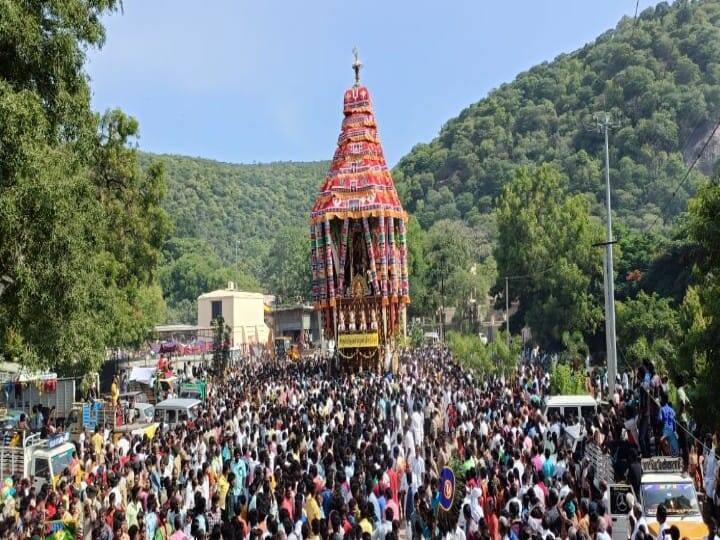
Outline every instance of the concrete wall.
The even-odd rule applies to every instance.
[[[235,319],[235,313],[236,309],[233,297],[227,297],[217,298],[214,297],[210,298],[198,298],[198,326],[203,328],[212,326],[212,303],[215,301],[222,301],[222,315],[226,324],[232,328],[236,324]]]

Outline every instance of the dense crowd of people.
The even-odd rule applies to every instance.
[[[215,376],[198,418],[159,429],[152,439],[126,436],[115,443],[100,430],[78,445],[72,461],[56,483],[35,491],[29,478],[5,480],[0,529],[3,538],[42,538],[49,520],[74,525],[77,538],[112,540],[258,539],[303,540],[384,540],[445,538],[451,540],[610,540],[612,531],[606,479],[584,455],[584,444],[570,445],[564,431],[571,419],[543,412],[543,401],[550,391],[550,379],[541,362],[529,357],[511,375],[480,378],[459,367],[445,349],[421,348],[404,354],[397,374],[329,373],[328,362],[318,359],[300,361],[243,360]],[[619,384],[608,408],[581,419],[587,439],[614,462],[616,477],[624,477],[639,491],[639,456],[654,453],[682,454],[699,486],[705,489],[711,507],[719,502],[715,446],[695,445],[675,424],[687,421],[686,396],[680,396],[679,415],[668,403],[661,381],[647,366],[639,369],[632,384]],[[459,478],[456,499],[449,512],[440,507],[440,472],[450,466]],[[641,505],[629,497],[629,540],[651,539]],[[662,533],[678,540],[677,528],[667,527]]]

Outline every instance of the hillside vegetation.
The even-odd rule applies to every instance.
[[[673,193],[685,171],[685,160],[692,159],[703,139],[712,130],[720,110],[720,3],[713,1],[691,2],[680,0],[670,6],[664,1],[639,13],[637,20],[625,17],[615,28],[577,51],[536,66],[469,107],[445,125],[437,138],[428,144],[419,144],[394,168],[395,181],[408,210],[414,213],[425,229],[441,219],[461,219],[476,227],[485,228],[483,215],[491,212],[502,187],[512,179],[518,166],[551,163],[567,178],[570,192],[587,194],[594,214],[602,213],[603,189],[603,137],[596,130],[594,114],[606,110],[615,124],[611,134],[610,151],[614,208],[621,222],[633,229],[643,229],[653,224],[660,228],[685,208],[688,197],[694,192],[700,173],[696,173],[673,197]],[[715,143],[703,157],[699,170],[709,171],[715,156]]]
[[[463,299],[481,297],[495,279],[495,263],[487,260],[498,240],[495,208],[504,187],[509,186],[520,168],[547,165],[559,172],[563,192],[584,197],[590,215],[604,216],[603,136],[597,129],[595,114],[606,110],[613,120],[610,142],[612,196],[620,247],[616,266],[620,299],[644,289],[682,300],[690,273],[680,269],[687,251],[672,223],[711,170],[719,147],[713,140],[686,182],[679,184],[688,166],[715,125],[720,109],[720,1],[677,1],[670,6],[664,1],[639,13],[637,19],[628,18],[583,48],[532,68],[450,119],[434,141],[416,146],[392,171],[407,210],[416,218],[410,237],[413,298],[412,315],[430,315],[440,304],[440,275],[456,271],[433,267],[433,254],[458,251],[443,239],[451,230],[456,238],[473,242],[468,267],[478,262],[485,273],[480,283],[468,273],[444,276],[458,294],[445,300],[457,303],[461,313],[470,313],[470,306],[462,307]],[[186,157],[140,155],[144,165],[152,158],[164,162],[169,191],[164,205],[176,226],[164,253],[161,281],[170,310],[168,320],[191,319],[194,296],[231,278],[247,287],[278,293],[285,299],[308,295],[307,214],[328,166],[327,162],[236,165]],[[497,267],[499,273],[523,274],[522,268]],[[652,238],[638,235],[654,228]],[[621,279],[634,272],[635,281]]]
[[[140,162],[145,167],[158,160],[164,167],[167,183],[167,192],[163,205],[175,225],[164,250],[160,276],[168,309],[167,320],[173,322],[194,322],[194,301],[198,294],[234,281],[243,288],[256,290],[265,289],[288,297],[298,294],[294,287],[303,287],[303,282],[290,284],[285,289],[277,285],[284,280],[275,273],[280,272],[280,258],[291,258],[293,253],[284,247],[280,253],[274,247],[289,244],[302,254],[308,235],[309,210],[328,167],[328,162],[249,164],[231,164],[190,157],[140,153]],[[299,269],[309,275],[309,250],[305,265]],[[288,242],[288,238],[297,239],[297,242]],[[293,259],[299,266],[299,256]]]

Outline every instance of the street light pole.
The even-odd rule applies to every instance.
[[[597,125],[598,129],[604,133],[605,153],[606,208],[607,216],[606,220],[605,265],[604,271],[605,277],[605,314],[607,369],[607,375],[610,395],[614,394],[617,369],[617,361],[615,323],[614,288],[613,247],[612,219],[611,210],[611,196],[609,162],[609,131],[612,126],[610,116],[605,112],[602,118],[598,118]]]
[[[440,330],[440,339],[443,344],[444,342],[444,318],[445,314],[444,309],[444,270],[441,274],[441,295]]]

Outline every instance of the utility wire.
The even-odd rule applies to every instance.
[[[649,231],[656,225],[658,220],[660,220],[667,209],[672,202],[679,191],[689,177],[691,172],[695,167],[700,158],[704,153],[711,140],[714,138],[715,134],[720,127],[720,118],[718,118],[713,130],[706,139],[699,152],[695,156],[693,160],[687,169],[682,179],[673,192],[670,198],[663,207],[661,211],[656,218],[648,228]]]
[[[688,429],[679,422],[676,421],[675,424],[676,428],[682,429],[687,435],[700,444],[705,452],[711,450],[704,444],[702,440],[698,438]],[[659,409],[661,405],[659,401],[643,386],[639,387],[645,392],[648,397],[654,402]],[[618,344],[618,351],[624,360],[626,369],[630,368],[632,371],[632,367],[628,361],[625,353]]]
[[[540,271],[536,272],[529,273],[521,275],[503,276],[503,279],[513,280],[530,278],[539,275],[541,275],[548,272],[558,264],[556,263]]]
[[[681,428],[686,434],[697,442],[702,446],[704,452],[708,452],[713,449],[707,447],[702,440],[696,437],[693,433],[683,426],[680,422],[676,421],[675,424],[676,429]],[[644,391],[650,400],[651,399],[659,409],[661,407],[661,403],[643,386],[641,386],[642,391]]]

